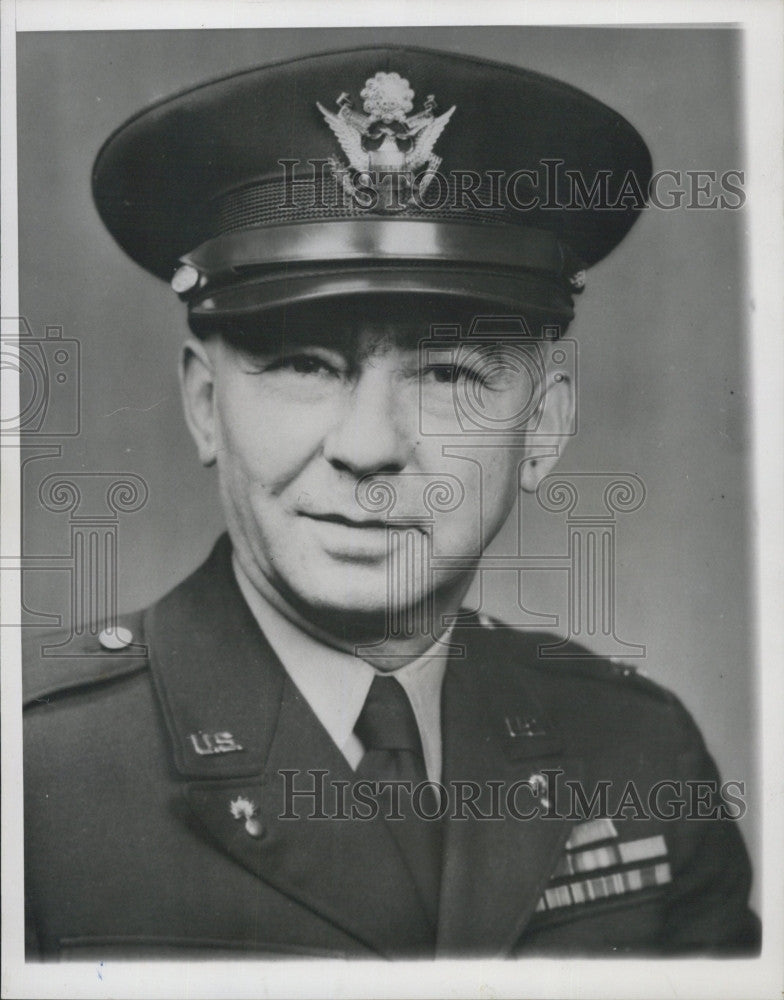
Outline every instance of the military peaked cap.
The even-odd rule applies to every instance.
[[[101,148],[94,166],[93,191],[99,214],[121,247],[139,264],[168,282],[188,304],[191,326],[200,331],[296,303],[404,293],[517,311],[538,311],[567,322],[573,315],[573,294],[583,286],[584,270],[609,253],[623,238],[643,208],[651,172],[650,153],[637,131],[619,114],[576,88],[533,72],[450,53],[403,47],[372,47],[316,55],[249,70],[189,90],[146,109],[120,127]]]

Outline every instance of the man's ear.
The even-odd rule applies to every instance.
[[[215,464],[217,452],[217,432],[215,406],[215,371],[213,358],[206,344],[194,338],[189,338],[183,346],[180,362],[179,372],[184,411],[187,424],[197,447],[199,459],[206,468]]]
[[[527,453],[520,470],[520,486],[527,492],[534,492],[543,478],[553,470],[566,443],[566,431],[571,426],[574,412],[574,396],[572,382],[563,376],[559,380],[549,375],[542,406],[541,417],[533,439],[529,438],[527,445]],[[540,446],[536,441],[543,439]]]

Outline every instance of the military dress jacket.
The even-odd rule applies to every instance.
[[[672,800],[680,782],[718,782],[714,765],[691,718],[673,695],[621,666],[588,657],[578,646],[568,659],[541,659],[537,648],[553,638],[470,622],[452,635],[462,654],[449,657],[442,694],[443,787],[481,788],[481,799],[443,820],[443,862],[437,926],[431,926],[385,816],[339,818],[331,783],[351,783],[353,772],[279,662],[243,599],[232,572],[230,543],[224,535],[203,567],[150,609],[121,619],[133,641],[109,651],[91,634],[79,656],[57,656],[57,639],[32,636],[25,659],[25,856],[30,958],[226,957],[429,957],[609,954],[753,953],[758,946],[759,924],[747,905],[751,868],[736,824],[730,819],[667,819],[672,801],[662,801],[660,815],[643,815],[628,790],[630,781],[644,808],[658,782]],[[560,794],[578,786],[587,798],[609,785],[609,803],[591,813]],[[328,790],[319,810],[311,794],[317,781]],[[287,782],[304,794],[284,803]]]

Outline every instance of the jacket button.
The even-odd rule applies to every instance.
[[[104,649],[113,651],[125,648],[131,644],[133,640],[133,636],[130,630],[123,627],[119,626],[113,629],[109,628],[105,629],[100,633],[98,638],[100,644]]]

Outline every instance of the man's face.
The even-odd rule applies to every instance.
[[[237,557],[252,580],[261,574],[298,608],[324,615],[330,611],[381,614],[392,606],[412,603],[426,591],[469,583],[477,557],[502,526],[517,495],[521,450],[497,442],[494,446],[470,449],[456,414],[455,393],[480,399],[486,412],[503,418],[524,408],[532,386],[514,366],[499,362],[492,344],[457,363],[431,363],[419,348],[428,328],[363,321],[346,329],[286,330],[284,339],[257,333],[242,349],[215,338],[206,345],[212,373],[211,422],[222,498]],[[428,573],[430,557],[460,557],[454,565]]]

